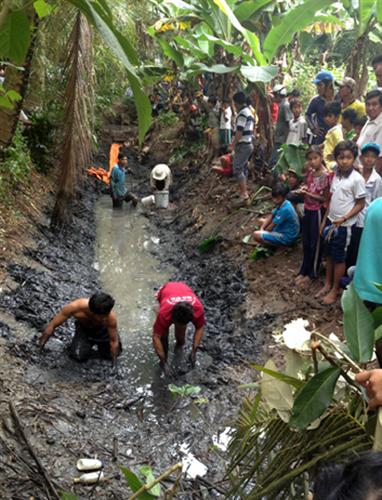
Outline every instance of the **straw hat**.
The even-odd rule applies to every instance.
[[[152,175],[153,179],[160,181],[164,180],[169,175],[170,171],[169,167],[165,164],[159,164],[154,167],[152,171]]]

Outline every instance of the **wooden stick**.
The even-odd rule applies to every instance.
[[[12,416],[16,424],[17,428],[25,443],[28,449],[30,454],[36,463],[37,466],[45,480],[51,491],[53,495],[56,500],[60,500],[60,496],[57,491],[51,480],[49,475],[47,471],[41,462],[28,439],[15,407],[12,401],[10,401],[9,406]]]
[[[150,491],[155,485],[159,483],[174,472],[183,470],[182,469],[182,464],[183,463],[179,462],[168,469],[154,480],[151,483],[145,484],[131,496],[130,496],[128,500],[134,500],[138,498],[142,493]]]

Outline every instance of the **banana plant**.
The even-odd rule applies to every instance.
[[[113,22],[112,12],[106,0],[65,0],[65,3],[72,5],[85,15],[90,24],[96,29],[109,49],[119,58],[125,67],[130,84],[132,89],[137,110],[139,127],[139,138],[142,142],[151,122],[151,105],[143,89],[143,85],[138,70],[140,63],[136,51],[127,38],[122,35]],[[32,37],[36,30],[36,19],[41,20],[50,15],[55,15],[54,7],[47,0],[37,0],[36,2],[8,0],[0,3],[0,58],[20,66],[24,66],[31,43]],[[12,137],[5,137],[0,141],[5,146],[10,143]],[[18,107],[15,111],[16,119],[22,104],[22,99],[17,102]],[[3,111],[0,107],[0,121],[2,124],[2,115]],[[22,95],[16,87],[14,90]]]

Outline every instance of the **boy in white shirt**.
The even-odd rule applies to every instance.
[[[227,99],[223,101],[220,114],[219,140],[221,146],[227,146],[231,144],[232,138],[232,110],[230,105],[230,101]]]
[[[307,136],[307,124],[305,119],[302,115],[302,102],[298,99],[295,98],[290,100],[290,109],[293,115],[293,119],[289,120],[289,131],[286,142],[288,144],[292,144],[298,146],[306,142]]]
[[[340,292],[340,280],[345,275],[347,251],[351,240],[352,228],[357,222],[358,214],[364,209],[366,195],[365,182],[362,176],[353,167],[358,154],[358,149],[355,143],[348,141],[341,141],[334,148],[333,155],[337,165],[330,189],[331,197],[321,228],[321,232],[325,238],[327,255],[325,284],[315,297],[323,297],[323,304],[334,304]]]

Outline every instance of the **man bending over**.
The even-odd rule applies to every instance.
[[[70,345],[69,350],[71,357],[78,361],[86,361],[91,355],[93,346],[96,345],[100,356],[106,359],[111,359],[114,367],[116,367],[116,360],[122,350],[121,344],[117,330],[117,321],[115,313],[112,311],[115,301],[110,295],[100,292],[91,296],[90,299],[84,298],[77,299],[66,305],[59,312],[48,324],[39,340],[40,347],[43,348],[46,343],[53,333],[56,328],[64,323],[71,317],[75,318],[75,334]]]
[[[185,342],[185,335],[188,322],[192,322],[195,327],[192,350],[190,356],[190,361],[194,367],[196,359],[196,352],[200,344],[203,335],[205,322],[204,315],[204,309],[196,294],[185,283],[179,282],[169,282],[163,285],[157,294],[157,299],[159,303],[159,310],[153,328],[153,342],[154,348],[160,360],[160,364],[166,375],[171,375],[171,369],[167,363],[168,347],[168,337],[170,324],[174,324],[175,330],[176,346],[183,346]]]

